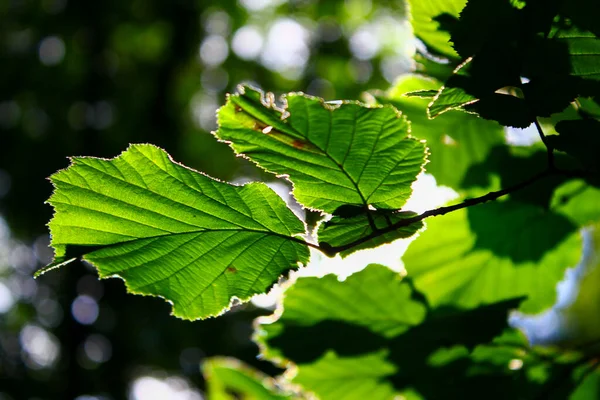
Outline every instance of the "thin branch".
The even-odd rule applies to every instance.
[[[345,245],[328,248],[326,254],[335,254],[352,248],[384,234],[391,232],[397,229],[423,220],[429,217],[442,215],[468,207],[495,200],[511,193],[521,190],[538,181],[549,176],[557,174],[563,174],[564,172],[549,168],[518,184],[498,191],[488,193],[480,197],[469,199],[454,205],[441,207],[431,210],[426,211],[421,214],[410,218],[404,219],[384,228],[380,228],[379,230]]]
[[[554,156],[553,147],[549,144],[541,126],[536,117],[534,121],[536,128],[541,139],[547,150],[547,152],[548,168],[553,171],[556,170],[554,159]]]

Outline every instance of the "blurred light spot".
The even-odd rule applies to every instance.
[[[10,175],[4,170],[0,169],[0,199],[4,197],[9,193],[11,186],[12,181]]]
[[[189,384],[184,379],[172,377],[163,380],[153,377],[145,376],[136,379],[132,385],[129,395],[129,400],[162,400],[166,399],[173,400],[203,400],[201,393],[191,388]]]
[[[109,340],[105,336],[97,334],[93,334],[88,337],[85,341],[83,346],[86,357],[91,361],[98,364],[103,363],[107,361],[111,358],[112,354],[112,346]]]
[[[25,354],[24,361],[30,368],[37,369],[50,367],[57,361],[60,351],[60,346],[56,337],[42,328],[34,325],[26,325],[19,334],[21,346]]]
[[[9,129],[14,127],[18,124],[21,113],[20,107],[16,102],[12,101],[6,101],[0,103],[0,127],[4,129]]]
[[[83,325],[89,325],[94,323],[98,317],[99,313],[99,308],[97,303],[92,297],[85,295],[81,295],[76,297],[71,306],[71,312],[73,316],[76,321]]]
[[[245,25],[236,31],[232,40],[232,49],[237,56],[245,60],[251,60],[255,59],[260,55],[264,42],[263,36],[257,27],[250,25]]]
[[[276,284],[272,288],[268,293],[256,295],[252,297],[251,302],[257,307],[271,310],[275,309],[278,302],[282,295],[283,291],[280,286]]]
[[[229,81],[229,77],[227,72],[221,68],[214,69],[206,69],[202,72],[201,79],[202,87],[206,90],[213,92],[218,92],[222,91],[226,88]]]
[[[216,117],[216,110],[218,109],[219,105],[214,97],[199,93],[192,98],[190,105],[193,120],[198,127],[206,131],[210,131],[215,130],[217,126]]]
[[[226,12],[222,11],[217,11],[210,14],[206,20],[204,24],[204,28],[206,32],[210,34],[215,35],[225,36],[229,34],[230,28],[230,17]]]
[[[508,368],[511,370],[518,370],[522,368],[523,366],[523,360],[519,359],[513,359],[509,361]]]
[[[26,271],[33,271],[37,265],[37,261],[35,255],[33,251],[30,247],[23,244],[16,244],[13,248],[10,255],[9,262],[15,270]]]
[[[33,250],[36,257],[39,263],[44,264],[48,264],[52,261],[53,255],[53,251],[50,247],[50,240],[49,235],[40,235],[35,241],[33,245]]]
[[[372,9],[372,0],[345,0],[344,5],[346,12],[354,18],[358,19],[362,19],[368,16]]]
[[[268,7],[276,6],[277,5],[283,3],[284,0],[239,0],[243,7],[250,11],[259,11]]]
[[[9,278],[6,282],[14,296],[26,302],[32,301],[37,292],[37,282],[30,275],[29,277],[29,271],[26,276],[22,276],[14,275]]]
[[[369,25],[364,25],[354,32],[350,38],[349,43],[350,49],[355,57],[361,60],[367,60],[376,56],[380,50],[380,43],[375,32],[371,28]]]
[[[197,348],[185,348],[181,353],[179,359],[180,364],[182,369],[185,374],[191,374],[200,372],[200,364],[201,360],[205,357],[205,353],[201,349]]]
[[[349,62],[348,66],[350,74],[356,83],[364,83],[368,82],[372,75],[373,71],[373,68],[370,61],[353,59]]]
[[[38,55],[41,63],[47,66],[53,66],[59,64],[63,59],[65,55],[65,45],[62,39],[57,36],[50,36],[45,38],[40,42]]]
[[[203,63],[208,66],[217,66],[223,63],[227,59],[229,52],[227,41],[222,36],[218,35],[208,35],[203,41],[200,46],[200,57]]]
[[[11,291],[5,284],[0,281],[0,314],[6,313],[14,306],[15,300]]]
[[[37,318],[41,324],[47,327],[52,328],[57,327],[62,320],[63,316],[63,310],[58,302],[51,298],[46,298],[36,303]]]
[[[266,42],[261,57],[261,61],[264,66],[283,75],[286,78],[294,80],[299,78],[304,70],[309,57],[309,31],[296,21],[288,18],[280,18],[271,27],[268,33]]]
[[[411,70],[412,66],[410,59],[404,56],[396,55],[390,56],[384,58],[381,63],[381,70],[384,77],[390,83],[394,82],[399,75],[409,72]]]

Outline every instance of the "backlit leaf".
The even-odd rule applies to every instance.
[[[468,308],[521,296],[528,296],[521,309],[525,312],[538,312],[552,305],[556,297],[556,284],[563,278],[565,269],[576,265],[581,253],[581,242],[574,223],[566,217],[533,205],[509,200],[481,205],[457,211],[442,217],[428,220],[428,228],[409,248],[403,258],[405,266],[417,289],[423,292],[432,306],[449,305]]]
[[[229,96],[227,103],[218,113],[219,129],[216,134],[220,139],[228,141],[236,153],[244,155],[268,171],[288,176],[294,187],[293,193],[298,201],[305,206],[332,213],[342,205],[373,206],[377,208],[400,209],[411,194],[411,187],[425,162],[425,144],[409,136],[407,120],[392,106],[368,107],[356,102],[326,103],[319,99],[297,93],[290,94],[283,98],[284,108],[277,107],[270,96],[264,98],[261,92],[248,87],[242,87],[239,94]]]
[[[49,201],[56,213],[49,225],[56,254],[54,266],[65,264],[80,256],[97,267],[101,278],[118,276],[124,279],[128,290],[133,293],[160,296],[172,302],[174,315],[187,319],[204,318],[217,315],[227,309],[234,297],[244,301],[256,294],[265,292],[285,272],[308,260],[308,249],[297,236],[305,233],[304,225],[275,193],[263,183],[236,186],[221,182],[176,163],[162,150],[150,145],[133,145],[116,159],[74,158],[70,167],[51,176],[55,191]]]

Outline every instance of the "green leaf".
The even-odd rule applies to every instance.
[[[281,400],[295,398],[290,394],[285,394],[281,389],[277,388],[273,379],[253,369],[236,359],[220,357],[214,357],[203,362],[202,369],[204,377],[208,384],[207,397],[208,400]]]
[[[555,210],[568,218],[579,226],[587,226],[600,220],[600,189],[596,187],[588,185],[584,180],[577,179],[566,182],[555,190],[551,205],[551,209]]]
[[[428,114],[430,118],[435,118],[448,111],[455,110],[464,111],[464,106],[477,102],[479,99],[467,93],[463,88],[457,87],[451,87],[443,86],[433,99],[428,108]]]
[[[480,205],[448,214],[443,217],[429,220],[427,229],[409,248],[403,258],[405,266],[417,289],[423,292],[432,306],[447,305],[470,308],[520,296],[529,296],[520,309],[525,312],[534,313],[549,307],[554,303],[556,295],[556,284],[563,278],[565,269],[577,264],[581,250],[580,238],[571,219],[536,206],[509,200]]]
[[[366,269],[351,276],[343,283],[330,275],[320,278],[300,278],[284,292],[283,311],[276,322],[259,326],[258,337],[266,356],[281,362],[292,361],[297,367],[297,374],[293,382],[316,394],[320,399],[391,399],[397,395],[415,391],[427,398],[441,398],[441,394],[469,392],[469,385],[459,386],[453,380],[460,377],[466,380],[469,353],[480,344],[487,343],[507,328],[507,315],[509,310],[518,306],[520,298],[468,311],[451,308],[445,308],[427,311],[427,306],[408,281],[401,281],[399,275],[382,266],[370,265]],[[460,366],[453,363],[460,358]]]
[[[204,318],[217,315],[227,309],[234,297],[244,302],[255,294],[265,292],[285,272],[308,260],[308,248],[298,236],[305,232],[304,225],[275,193],[263,183],[236,186],[221,182],[176,163],[162,149],[149,145],[133,145],[116,159],[74,158],[70,167],[55,174],[51,178],[56,190],[48,202],[55,208],[55,214],[49,225],[56,254],[53,266],[67,263],[80,256],[96,266],[102,278],[117,276],[124,279],[128,290],[133,293],[160,296],[172,302],[174,315],[187,319]]]
[[[373,231],[370,224],[372,222],[380,230],[386,229],[399,222],[416,216],[417,214],[413,212],[383,212],[370,212],[371,222],[367,213],[360,215],[346,218],[335,216],[330,220],[323,223],[319,226],[318,233],[319,243],[320,247],[324,249],[343,246],[361,239],[366,239]],[[346,250],[340,251],[341,256],[344,257],[356,251],[367,248],[373,248],[392,241],[403,238],[408,238],[412,236],[423,228],[423,223],[420,221],[404,226],[400,226],[395,229],[364,241],[364,242]]]
[[[554,149],[565,152],[576,159],[590,172],[600,173],[600,160],[599,156],[600,148],[600,121],[592,119],[583,120],[561,121],[556,125],[556,129],[559,135],[548,136],[547,141]]]
[[[570,66],[570,75],[580,77],[589,80],[597,81],[600,80],[600,39],[593,33],[574,28],[562,29],[557,32],[555,39],[560,43],[565,45],[569,56]]]
[[[411,194],[411,187],[425,162],[425,144],[409,136],[409,126],[405,118],[391,106],[368,107],[356,102],[326,103],[319,99],[296,93],[288,94],[284,99],[284,107],[280,109],[274,103],[271,96],[263,97],[262,93],[248,87],[242,87],[239,94],[229,96],[227,103],[218,113],[219,129],[216,133],[217,137],[230,143],[236,153],[246,156],[268,171],[288,176],[294,185],[294,196],[304,206],[332,213],[342,205],[372,206],[387,209],[400,209]]]
[[[432,120],[427,117],[427,100],[414,97],[406,97],[406,93],[419,88],[433,89],[437,90],[443,85],[439,82],[417,75],[406,75],[399,80],[390,91],[384,95],[376,96],[379,102],[392,104],[407,116],[411,122],[411,134],[418,138],[426,140],[431,153],[426,171],[435,177],[438,184],[450,187],[460,192],[464,192],[468,187],[465,181],[466,175],[470,168],[486,160],[495,146],[503,146],[505,142],[504,128],[498,124],[461,111],[449,111]]]
[[[339,357],[333,350],[324,354],[324,356],[313,363],[301,366],[293,380],[297,384],[316,394],[318,399],[325,400],[344,399],[351,400],[374,399],[372,400],[385,399],[392,400],[396,398],[396,393],[391,383],[384,381],[385,377],[392,375],[397,371],[394,365],[385,359],[387,355],[387,351],[380,351],[352,357]]]
[[[426,1],[412,0],[408,0],[409,5],[411,21],[415,35],[424,42],[429,47],[435,51],[451,58],[457,58],[458,55],[450,43],[450,34],[445,30],[441,29],[440,17],[451,18],[457,19],[461,10],[467,2],[466,0],[430,0]]]

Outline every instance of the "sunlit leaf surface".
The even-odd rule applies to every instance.
[[[409,248],[403,258],[409,276],[413,278],[417,289],[423,292],[432,306],[449,305],[464,307],[474,307],[520,296],[528,296],[521,309],[526,312],[538,312],[552,305],[556,298],[556,285],[564,276],[565,269],[576,265],[581,253],[581,240],[573,222],[565,216],[535,206],[509,200],[481,205],[461,210],[427,221],[427,229]]]
[[[284,108],[277,107],[272,97],[248,87],[242,87],[239,94],[230,96],[227,103],[218,113],[219,129],[216,134],[220,139],[229,141],[236,152],[249,158],[268,171],[287,176],[294,183],[294,196],[304,206],[332,213],[342,205],[373,206],[377,208],[396,209],[401,208],[411,194],[411,187],[425,162],[425,143],[409,136],[407,120],[392,106],[368,107],[355,102],[325,103],[320,99],[296,93],[289,94],[284,99]]]
[[[495,146],[503,145],[505,141],[503,127],[495,122],[488,121],[471,114],[459,111],[449,111],[434,119],[429,119],[427,115],[427,108],[430,98],[408,97],[404,94],[420,88],[438,90],[442,84],[434,80],[417,75],[407,75],[399,80],[391,90],[385,94],[376,96],[379,102],[392,104],[407,116],[411,122],[411,134],[417,138],[425,139],[430,152],[429,161],[425,169],[436,178],[436,182],[440,185],[448,186],[460,192],[467,189],[465,180],[467,173],[471,167],[486,160]]]
[[[172,302],[175,315],[189,320],[217,315],[227,309],[233,297],[246,300],[256,293],[263,293],[286,271],[308,261],[308,249],[296,236],[304,232],[304,225],[275,193],[264,184],[254,183],[239,187],[221,182],[175,163],[163,150],[150,145],[134,145],[113,160],[90,158],[73,158],[71,166],[50,177],[56,189],[49,201],[56,211],[50,225],[53,246],[56,252],[55,265],[68,262],[79,256],[96,266],[101,277],[119,276],[124,279],[129,292],[160,296]]]

